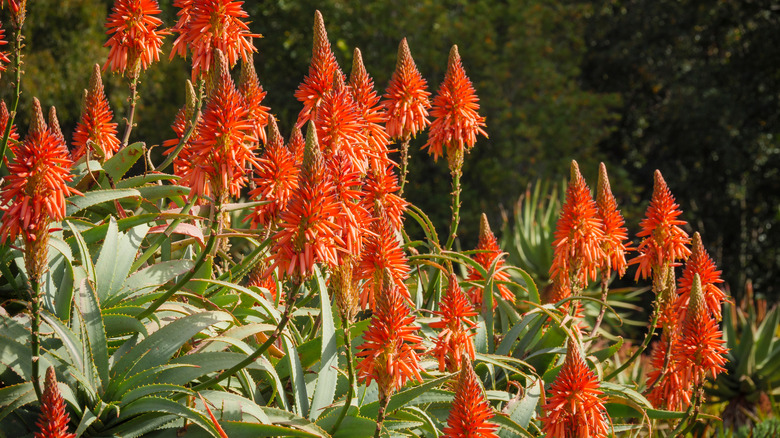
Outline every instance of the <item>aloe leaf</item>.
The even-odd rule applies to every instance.
[[[131,403],[124,407],[120,412],[117,421],[121,422],[132,418],[136,416],[152,412],[157,413],[164,413],[188,420],[204,429],[214,438],[219,438],[218,432],[212,423],[201,413],[195,410],[170,399],[154,396],[147,396]]]
[[[102,303],[111,298],[119,292],[125,282],[139,248],[149,229],[147,223],[132,228],[126,233],[120,233],[115,219],[111,217],[105,239],[95,266],[97,281],[97,294]]]
[[[110,189],[108,190],[96,190],[85,193],[84,196],[72,196],[67,199],[66,216],[71,216],[80,211],[92,206],[111,201],[132,197],[140,197],[141,193],[135,189]]]
[[[452,377],[450,374],[436,379],[433,379],[416,386],[400,391],[392,396],[385,412],[389,414],[405,406],[420,396],[432,389],[437,387]],[[369,418],[377,418],[379,406],[379,401],[374,401],[360,407],[360,415]]]
[[[46,312],[41,312],[42,319],[53,329],[64,346],[70,357],[70,363],[74,365],[82,374],[85,372],[84,365],[87,359],[81,355],[84,349],[81,339],[57,317]]]
[[[108,352],[105,328],[100,309],[98,297],[87,280],[81,282],[77,299],[77,307],[80,312],[83,326],[86,330],[87,344],[93,362],[98,374],[100,381],[104,385],[108,383]]]
[[[165,384],[155,384],[154,383],[135,387],[122,396],[122,404],[129,404],[141,398],[152,395],[158,395],[165,396],[168,394],[178,393],[193,396],[196,394],[189,389],[179,385]]]
[[[83,237],[76,227],[70,221],[66,221],[66,223],[72,231],[74,235],[80,255],[82,267],[83,267],[91,284],[97,284],[95,268],[85,241]]]
[[[171,260],[173,261],[161,262],[137,271],[126,278],[123,285],[118,293],[110,297],[104,304],[105,307],[113,306],[125,299],[132,299],[152,292],[168,282],[192,269],[194,263],[190,260]]]
[[[179,176],[162,173],[149,173],[149,174],[134,176],[116,182],[115,186],[117,189],[132,188],[138,188],[154,182],[163,181],[178,180]]]
[[[114,180],[118,180],[127,173],[127,171],[143,156],[144,142],[137,142],[128,145],[121,149],[104,163],[102,167],[109,176]]]
[[[293,390],[295,413],[303,417],[307,417],[309,410],[309,403],[305,380],[304,381],[303,371],[297,350],[290,339],[285,338],[283,342],[286,354],[284,361],[290,366],[290,382]]]
[[[24,406],[37,400],[32,383],[33,382],[26,382],[19,384],[0,388],[0,416],[0,421],[19,407]]]
[[[490,421],[501,427],[498,431],[498,435],[503,438],[505,437],[510,438],[521,436],[531,437],[534,436],[519,424],[507,416],[501,413],[497,413]]]
[[[311,420],[316,420],[324,408],[333,403],[338,376],[338,370],[337,341],[335,335],[334,320],[325,282],[319,269],[315,267],[315,276],[318,295],[320,299],[320,312],[322,325],[321,342],[320,368],[317,377],[317,381],[313,396],[309,418]]]

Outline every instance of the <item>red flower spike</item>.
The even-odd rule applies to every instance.
[[[33,100],[34,118],[28,135],[22,143],[11,143],[10,147],[13,153],[13,161],[7,163],[9,174],[0,195],[0,203],[4,212],[0,226],[0,235],[4,244],[10,237],[11,242],[21,233],[26,242],[35,240],[40,233],[47,233],[50,221],[60,221],[65,215],[65,199],[72,194],[82,194],[66,184],[74,179],[70,169],[72,165],[67,149],[58,136],[47,127],[38,100]]]
[[[296,126],[301,127],[309,121],[315,119],[317,109],[323,97],[332,89],[334,77],[337,73],[343,77],[330,44],[321,14],[318,9],[315,13],[313,45],[312,57],[308,74],[298,88],[294,95],[304,106],[299,115]]]
[[[239,79],[239,90],[245,100],[246,105],[249,110],[249,119],[252,123],[254,127],[254,136],[265,145],[266,141],[266,134],[265,127],[269,124],[270,108],[262,105],[261,104],[267,93],[260,84],[250,54],[250,60],[242,62],[241,73]]]
[[[70,418],[66,410],[65,402],[59,390],[55,372],[53,367],[49,367],[47,371],[44,386],[41,402],[41,414],[37,423],[39,431],[34,434],[34,438],[75,438],[75,434],[67,432]]]
[[[300,169],[296,164],[293,154],[285,147],[275,119],[271,115],[269,126],[269,136],[263,156],[259,159],[259,163],[253,180],[256,188],[249,193],[250,199],[261,201],[269,201],[269,203],[254,207],[252,212],[247,218],[251,223],[252,228],[259,226],[272,227],[286,207],[293,193],[297,187]]]
[[[407,140],[426,128],[431,123],[428,119],[428,111],[431,107],[430,98],[431,93],[427,91],[427,83],[417,68],[412,57],[405,37],[399,45],[397,64],[388,86],[382,102],[387,114],[387,121],[386,130],[388,135],[395,140]]]
[[[8,56],[8,51],[0,51],[0,72],[6,71],[6,65],[12,62]],[[9,44],[5,39],[5,30],[0,27],[0,47]],[[1,27],[1,22],[0,25]]]
[[[482,252],[476,253],[473,257],[486,271],[490,271],[492,264],[497,260],[493,276],[493,280],[502,298],[512,303],[515,303],[515,297],[511,290],[501,282],[507,282],[511,281],[509,274],[505,271],[501,270],[505,263],[502,258],[502,253],[495,236],[490,228],[487,217],[483,212],[480,224],[480,235],[478,244],[475,249]],[[468,291],[469,296],[475,307],[481,308],[483,299],[483,288],[472,286]],[[468,281],[483,281],[485,280],[477,269],[470,267],[467,278]],[[497,307],[497,302],[493,301],[493,308]]]
[[[332,89],[322,97],[314,119],[321,148],[325,156],[330,157],[340,150],[350,160],[354,168],[362,173],[366,173],[368,164],[367,155],[367,141],[364,123],[360,109],[345,85],[341,73],[337,72],[333,79],[334,83]]]
[[[350,91],[361,112],[364,125],[369,153],[376,162],[373,167],[382,167],[392,164],[388,157],[390,140],[384,126],[387,121],[387,116],[374,87],[374,83],[365,68],[360,50],[356,48],[354,52],[352,68],[349,80]]]
[[[174,43],[170,58],[178,54],[182,57],[186,56],[187,48],[192,52],[192,80],[195,81],[199,75],[209,71],[217,50],[223,53],[232,68],[240,58],[244,63],[252,63],[251,56],[257,50],[252,41],[253,38],[261,38],[263,35],[250,33],[248,22],[241,21],[249,15],[242,9],[243,1],[221,0],[184,0],[176,3],[180,7],[178,23],[171,30],[180,34]]]
[[[554,257],[550,272],[551,278],[558,278],[567,283],[571,280],[577,283],[569,286],[575,289],[587,285],[588,279],[595,280],[602,260],[606,257],[601,246],[604,236],[603,231],[603,223],[599,217],[597,205],[579,170],[576,161],[572,161],[571,170],[571,177],[554,235],[555,239],[553,243]]]
[[[344,243],[338,236],[338,227],[332,220],[339,212],[332,183],[325,173],[325,165],[319,147],[314,126],[310,123],[308,129],[303,164],[297,187],[293,192],[287,207],[280,215],[280,230],[274,234],[274,245],[271,251],[271,265],[269,272],[278,267],[282,273],[290,277],[306,277],[311,274],[315,263],[323,263],[329,266],[336,266],[338,262],[337,252],[343,250]]]
[[[598,215],[603,225],[603,233],[602,248],[605,256],[602,260],[601,265],[602,275],[609,277],[612,272],[617,272],[621,278],[624,274],[627,266],[625,254],[629,249],[625,243],[628,238],[628,233],[623,216],[618,209],[616,201],[612,193],[605,164],[600,162],[597,189],[597,199]]]
[[[495,431],[499,428],[490,421],[495,415],[489,402],[486,398],[482,387],[468,359],[463,357],[457,382],[455,386],[455,397],[447,421],[447,426],[441,430],[444,434],[442,438],[497,438]]]
[[[417,334],[421,327],[415,324],[415,319],[406,303],[406,299],[392,282],[387,280],[379,297],[370,325],[363,335],[364,342],[358,348],[357,358],[361,358],[356,367],[359,382],[365,382],[367,387],[373,380],[377,382],[381,396],[387,397],[411,380],[422,382],[421,370],[417,351],[423,350],[422,337]]]
[[[366,176],[364,188],[363,188],[365,195],[361,201],[365,209],[373,212],[374,217],[386,217],[396,230],[400,230],[403,223],[403,216],[409,203],[396,194],[400,189],[398,183],[398,179],[390,165],[383,168],[371,169]]]
[[[722,320],[721,305],[727,298],[726,294],[717,285],[723,282],[719,271],[703,245],[700,234],[696,232],[693,237],[692,244],[692,252],[685,265],[682,276],[678,281],[678,295],[675,304],[677,318],[683,319],[687,309],[694,277],[697,273],[700,277],[702,289],[709,314],[717,321]]]
[[[675,260],[686,259],[691,254],[687,246],[690,242],[688,235],[680,226],[685,225],[687,222],[677,219],[682,213],[660,172],[656,170],[655,174],[653,195],[645,217],[640,224],[642,230],[636,235],[644,238],[636,250],[641,254],[630,260],[629,264],[639,263],[635,279],[646,278],[650,275],[652,270],[661,268],[667,265],[675,266]]]
[[[725,371],[723,365],[727,362],[726,358],[727,350],[723,345],[722,333],[713,317],[709,313],[700,278],[698,274],[694,274],[693,284],[690,291],[690,300],[681,329],[680,340],[671,353],[680,360],[685,378],[695,387],[699,387],[708,375],[714,379],[721,372]]]
[[[110,47],[108,58],[102,70],[109,69],[113,72],[120,72],[131,77],[137,74],[137,69],[145,70],[154,62],[158,61],[164,36],[169,32],[165,30],[157,30],[163,23],[157,16],[161,12],[157,0],[115,0],[112,12],[106,22],[107,34],[112,35],[103,47]]]
[[[408,260],[404,254],[393,227],[386,218],[380,218],[373,222],[372,233],[366,237],[362,255],[354,274],[356,280],[366,280],[362,287],[360,299],[362,308],[375,310],[377,297],[381,290],[385,275],[389,274],[392,281],[400,294],[411,302],[411,297],[404,282],[409,276],[409,269]]]
[[[605,438],[609,435],[608,417],[601,396],[603,392],[599,390],[599,382],[597,377],[588,367],[576,341],[570,340],[565,360],[559,373],[550,388],[550,394],[543,408],[544,414],[542,418],[542,430],[550,438],[588,437],[597,438]]]
[[[478,134],[488,137],[487,133],[482,128],[486,126],[484,117],[478,116],[478,98],[471,82],[466,76],[456,44],[450,51],[447,71],[445,77],[433,102],[433,107],[431,114],[434,118],[429,131],[429,139],[422,149],[428,148],[428,153],[434,156],[434,160],[443,155],[445,147],[448,155],[454,155],[456,151],[460,153],[467,152],[474,146]]]
[[[251,135],[254,127],[248,118],[249,112],[245,106],[243,98],[237,90],[230,76],[226,60],[218,50],[219,68],[219,81],[209,100],[198,126],[198,137],[191,143],[189,150],[192,166],[180,181],[192,188],[189,196],[239,197],[241,188],[246,184],[251,167],[257,167],[258,163],[254,153],[257,147],[257,139]]]
[[[364,237],[372,219],[371,215],[359,202],[364,196],[362,189],[361,173],[355,169],[353,163],[341,149],[329,158],[326,163],[327,172],[332,178],[335,196],[339,207],[339,214],[334,219],[340,230],[340,237],[345,243],[346,253],[341,254],[341,257],[348,255],[356,258],[360,257],[363,244]]]
[[[4,133],[10,118],[10,115],[7,107],[4,101],[0,100],[0,133]],[[12,125],[10,133],[8,138],[19,141],[19,137],[20,138],[16,128],[16,125]]]
[[[113,113],[109,107],[109,103],[105,95],[99,66],[95,65],[90,82],[89,90],[87,90],[81,119],[74,132],[72,144],[75,148],[73,153],[75,161],[84,156],[88,149],[103,160],[109,159],[119,150],[121,143],[117,136],[117,123],[112,123]]]
[[[441,329],[432,352],[439,362],[439,371],[455,372],[459,370],[461,365],[461,357],[466,356],[473,360],[475,356],[473,340],[476,323],[470,318],[478,315],[461,288],[455,275],[451,273],[448,287],[440,303],[440,310],[433,313],[441,317],[440,320],[429,324],[431,328]]]
[[[647,398],[655,408],[676,411],[683,411],[690,405],[693,392],[692,382],[686,379],[678,356],[671,354],[667,357],[667,351],[673,351],[680,340],[673,330],[666,330],[662,335],[660,341],[654,344],[651,354],[650,362],[652,369],[647,375],[647,387],[654,385],[651,391],[647,394]],[[666,372],[664,372],[664,365],[666,365]]]

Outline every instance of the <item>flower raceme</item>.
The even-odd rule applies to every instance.
[[[398,178],[394,172],[392,165],[387,165],[383,167],[371,169],[366,176],[363,189],[364,193],[361,202],[366,210],[373,212],[373,216],[378,218],[385,217],[392,225],[395,230],[400,230],[403,225],[403,216],[409,203],[397,194],[400,189],[398,183]]]
[[[171,59],[177,54],[185,58],[188,48],[192,54],[192,80],[195,81],[201,74],[210,70],[217,50],[221,51],[227,59],[230,67],[234,67],[239,58],[246,63],[252,63],[251,54],[257,51],[251,39],[263,36],[251,33],[247,22],[241,21],[249,15],[242,9],[243,1],[221,0],[180,0],[173,3],[181,9],[177,14],[179,18],[172,31],[179,34],[173,45],[173,49],[170,55]]]
[[[720,275],[721,271],[717,270],[715,263],[704,248],[700,234],[696,231],[692,240],[692,252],[685,265],[682,276],[678,281],[677,298],[675,304],[675,312],[678,319],[682,320],[685,315],[694,281],[695,275],[699,275],[708,313],[717,321],[721,321],[721,306],[726,297],[725,293],[716,285],[723,283]]]
[[[490,421],[495,415],[491,406],[485,396],[481,385],[476,374],[473,369],[470,360],[463,356],[458,379],[455,385],[455,397],[447,421],[447,425],[442,430],[444,438],[497,438],[495,432],[499,427]]]
[[[461,288],[455,275],[451,274],[446,292],[440,303],[440,310],[433,313],[441,317],[439,321],[430,323],[430,327],[441,330],[438,335],[432,352],[439,362],[439,371],[446,371],[453,372],[459,370],[461,365],[461,357],[466,356],[473,360],[475,356],[473,338],[475,334],[472,330],[476,328],[476,323],[469,318],[476,317],[478,313],[471,304]]]
[[[607,438],[609,430],[606,413],[601,396],[598,379],[588,367],[580,351],[580,347],[576,341],[570,340],[565,360],[559,373],[550,388],[550,395],[547,399],[547,403],[543,406],[542,429],[549,438],[578,438],[582,437],[599,438]]]
[[[502,298],[512,303],[515,303],[515,296],[504,283],[511,280],[509,274],[505,271],[501,269],[505,263],[502,257],[502,252],[488,222],[487,216],[483,213],[480,224],[480,234],[478,244],[475,249],[480,252],[476,253],[473,257],[475,261],[487,271],[489,272],[495,261],[495,267],[492,278]],[[476,308],[481,308],[483,300],[483,287],[472,286],[468,291],[471,302]],[[467,280],[473,282],[485,280],[480,272],[473,267],[469,267]],[[497,307],[497,302],[493,300],[493,308]]]
[[[365,126],[361,111],[344,82],[340,72],[334,74],[332,89],[322,97],[314,119],[318,137],[323,154],[328,157],[340,151],[349,159],[353,167],[361,173],[366,173],[368,169],[367,142]]]
[[[382,102],[387,115],[386,131],[392,139],[406,141],[430,125],[428,118],[428,111],[431,107],[430,98],[431,93],[427,91],[427,83],[417,68],[411,55],[406,38],[404,38],[399,45],[396,68],[391,78]]]
[[[361,113],[368,151],[371,159],[375,161],[374,168],[386,166],[393,163],[388,158],[390,139],[385,128],[387,116],[374,87],[374,83],[365,68],[360,50],[356,48],[354,51],[352,68],[349,80],[349,89]]]
[[[447,71],[444,79],[433,102],[433,108],[430,115],[435,118],[430,126],[428,142],[423,146],[435,160],[446,152],[450,158],[460,156],[471,149],[474,145],[478,134],[488,137],[485,131],[485,118],[480,116],[477,111],[479,109],[478,98],[470,80],[466,75],[458,50],[457,46],[453,46],[450,52]]]
[[[132,77],[138,74],[138,69],[145,70],[154,62],[159,60],[163,38],[169,32],[159,28],[162,24],[161,20],[155,16],[161,13],[157,0],[115,0],[112,12],[107,19],[106,28],[108,29],[106,33],[112,35],[103,47],[110,47],[108,59],[103,67],[104,71],[110,68],[112,72],[119,72]]]
[[[600,267],[603,277],[609,278],[612,272],[616,272],[621,278],[624,274],[627,266],[625,254],[629,249],[625,243],[628,238],[628,233],[623,216],[618,209],[616,200],[612,193],[605,165],[600,162],[596,202],[598,210],[598,214],[603,226],[603,239],[601,244],[604,255]]]
[[[187,80],[187,85],[186,90],[187,100],[184,106],[178,111],[173,124],[171,127],[176,135],[176,138],[163,141],[162,146],[168,148],[162,153],[169,155],[175,152],[184,138],[185,133],[194,114],[195,110],[197,96],[191,82]],[[181,149],[173,161],[174,174],[180,177],[182,177],[192,172],[193,164],[191,157],[192,142],[198,137],[198,126],[202,118],[202,114],[198,113],[191,132],[185,143],[181,145]]]
[[[242,62],[238,89],[245,100],[245,104],[249,111],[248,117],[253,126],[253,133],[256,138],[265,145],[266,142],[266,131],[265,129],[269,122],[270,114],[270,108],[261,104],[267,94],[261,86],[255,70],[251,55],[248,61]]]
[[[102,160],[106,160],[110,158],[120,149],[121,143],[117,136],[117,123],[112,122],[113,114],[105,95],[99,66],[95,65],[90,82],[89,90],[86,90],[83,106],[82,117],[73,134],[72,144],[75,148],[72,156],[76,160],[86,155],[89,150]]]
[[[322,99],[333,87],[334,77],[337,73],[343,77],[330,44],[322,16],[319,11],[315,11],[313,46],[312,57],[308,74],[295,93],[296,99],[303,103],[304,107],[299,114],[296,126],[301,127],[311,120],[315,119],[317,109]]]
[[[41,414],[36,424],[39,429],[34,435],[35,438],[76,438],[75,434],[67,432],[70,420],[63,397],[60,392],[57,383],[55,371],[53,367],[49,367],[47,371],[44,386],[44,390],[41,402]]]
[[[10,115],[7,107],[4,101],[0,100],[0,133],[4,133],[10,119]],[[16,128],[16,125],[12,125],[9,135],[9,139],[18,140],[20,138]]]
[[[378,218],[373,223],[371,229],[372,233],[366,237],[361,259],[358,263],[354,274],[356,280],[366,280],[363,285],[360,296],[361,308],[375,310],[378,296],[385,281],[392,281],[400,294],[411,302],[411,297],[404,282],[409,276],[409,270],[408,259],[404,254],[394,228],[387,218]]]

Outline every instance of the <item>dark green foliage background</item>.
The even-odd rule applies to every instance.
[[[361,49],[367,69],[382,92],[395,66],[397,44],[407,36],[415,60],[434,93],[443,77],[450,45],[458,44],[466,69],[480,97],[490,139],[480,138],[465,163],[461,242],[464,249],[476,245],[479,213],[487,212],[496,231],[500,228],[502,209],[508,211],[529,182],[541,177],[557,179],[567,176],[570,159],[578,160],[587,180],[595,187],[598,161],[607,161],[613,188],[634,233],[650,197],[653,169],[661,169],[693,230],[698,230],[722,269],[733,294],[739,294],[751,279],[757,293],[776,297],[780,257],[780,234],[771,228],[778,222],[780,193],[778,129],[780,77],[779,11],[767,1],[744,2],[647,0],[623,1],[419,1],[373,2],[341,0],[324,3],[311,1],[246,2],[254,32],[262,33],[255,62],[269,105],[287,134],[301,106],[292,95],[309,68],[314,8],[322,11],[331,42],[344,72],[349,74],[354,46]],[[36,0],[29,3],[20,125],[25,132],[32,95],[40,98],[44,106],[56,105],[67,138],[79,119],[81,95],[94,63],[104,63],[107,52],[103,24],[112,2],[105,0]],[[173,135],[169,126],[182,102],[189,64],[179,58],[167,61],[172,39],[167,39],[162,60],[144,73],[133,139],[156,145]],[[415,140],[407,198],[429,213],[443,236],[449,223],[450,181],[445,162],[436,163],[419,150],[427,136]],[[118,122],[126,111],[127,85],[121,76],[105,74],[106,87]],[[175,24],[175,12],[168,1],[161,1],[166,27]],[[8,102],[11,91],[10,71],[3,73],[0,95]]]

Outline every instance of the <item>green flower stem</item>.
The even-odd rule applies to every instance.
[[[292,286],[293,287],[286,304],[285,310],[279,322],[274,331],[263,344],[262,344],[251,354],[243,360],[229,369],[224,371],[212,378],[193,387],[192,391],[198,391],[207,389],[215,385],[234,374],[253,362],[259,357],[280,337],[291,317],[300,283]]]
[[[139,82],[140,68],[138,68],[133,72],[130,84],[131,95],[129,100],[130,104],[128,111],[128,115],[125,120],[127,124],[125,130],[122,141],[121,149],[127,146],[134,123],[134,115],[136,106],[138,99],[138,95],[137,90]]]
[[[201,79],[198,85],[198,95],[195,108],[186,130],[177,145],[173,153],[169,154],[163,162],[155,170],[162,172],[171,164],[185,146],[194,131],[201,114],[201,110],[204,97],[204,85],[205,81]]]
[[[607,381],[617,376],[639,357],[646,349],[655,333],[656,328],[660,313],[660,309],[657,307],[654,313],[650,328],[641,346],[629,359],[618,368],[604,378],[603,381]]]
[[[700,383],[694,390],[695,396],[693,403],[686,412],[686,416],[679,422],[669,436],[675,437],[680,436],[686,436],[692,430],[696,423],[696,420],[699,414],[701,404],[703,396],[703,389]]]
[[[382,390],[380,389],[379,403],[379,407],[377,419],[377,426],[374,434],[374,438],[380,438],[382,426],[385,419],[387,406],[389,405],[390,395],[384,395]]]
[[[609,277],[607,271],[602,271],[601,276],[601,289],[602,293],[601,298],[602,305],[598,316],[594,324],[594,326],[590,336],[592,337],[595,336],[604,318],[607,306],[608,288],[608,283]]]
[[[348,390],[344,406],[341,411],[337,420],[331,430],[332,436],[338,430],[350,407],[353,397],[353,389],[356,378],[351,348],[351,344],[350,321],[342,315],[343,330],[347,362],[348,376]]]
[[[16,86],[15,91],[16,95],[13,107],[9,114],[9,118],[0,143],[0,166],[4,164],[3,158],[6,152],[12,127],[16,116],[21,93],[21,80],[22,72],[21,68],[22,62],[22,53],[21,53],[23,37],[22,32],[22,28],[20,25],[15,31],[15,44],[12,52],[15,54],[14,63],[16,78],[15,77]]]
[[[452,218],[451,220],[449,237],[445,245],[445,250],[447,251],[451,250],[455,240],[460,219],[459,210],[460,212],[460,202],[461,186],[460,181],[462,174],[462,159],[459,163],[451,167],[451,174],[453,179],[452,206]]]
[[[401,144],[401,156],[400,179],[400,186],[398,194],[399,197],[403,197],[404,188],[407,181],[408,169],[409,146],[410,138],[405,138]]]
[[[32,302],[31,334],[32,366],[32,379],[34,390],[39,401],[42,402],[42,392],[40,384],[40,343],[39,339],[40,333],[40,285],[38,280],[31,278]]]

